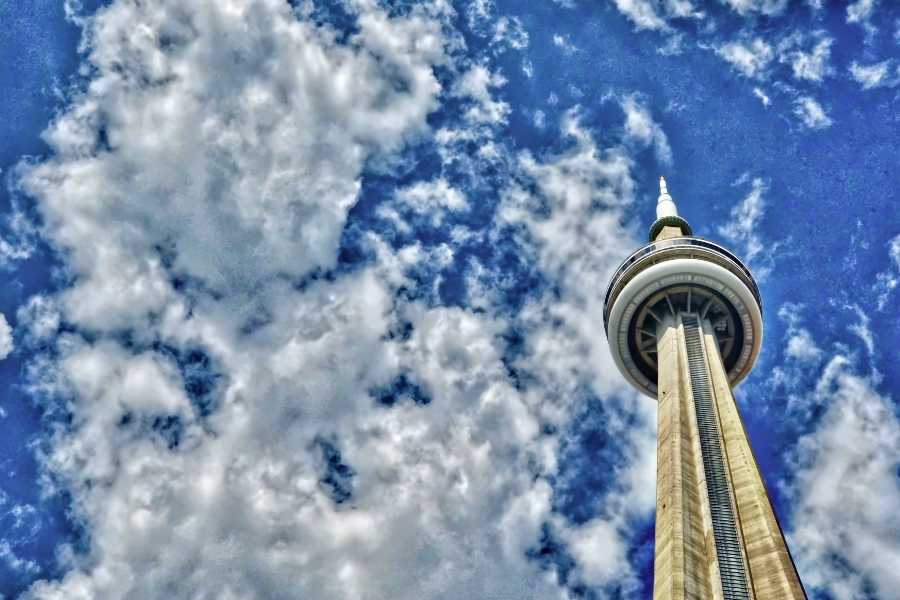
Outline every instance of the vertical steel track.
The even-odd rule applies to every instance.
[[[692,391],[697,418],[702,455],[721,581],[725,600],[750,600],[746,571],[726,477],[717,417],[711,393],[709,377],[700,336],[700,324],[697,317],[692,315],[682,315]]]

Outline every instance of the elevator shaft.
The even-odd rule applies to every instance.
[[[684,334],[691,387],[696,416],[716,551],[724,600],[750,600],[745,565],[727,478],[716,411],[712,396],[706,359],[701,340],[701,327],[698,318],[693,315],[683,315]]]

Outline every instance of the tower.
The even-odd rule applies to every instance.
[[[631,385],[658,401],[657,486],[653,600],[697,599],[738,600],[777,600],[806,598],[769,498],[731,390],[749,373],[760,351],[763,329],[760,294],[751,272],[738,258],[717,244],[692,236],[691,226],[681,217],[662,177],[655,220],[650,229],[650,243],[635,251],[616,271],[605,294],[604,324],[614,362]]]

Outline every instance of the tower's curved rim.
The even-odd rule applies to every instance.
[[[710,241],[696,237],[677,237],[651,243],[641,247],[624,260],[615,272],[606,291],[604,305],[604,327],[608,335],[609,316],[617,295],[630,279],[647,267],[660,261],[684,258],[693,258],[710,261],[720,265],[737,275],[750,290],[761,311],[762,303],[758,287],[752,274],[739,258],[723,247]]]
[[[659,260],[636,270],[633,277],[628,278],[620,291],[613,297],[610,326],[607,330],[610,351],[617,368],[633,386],[650,397],[656,398],[656,382],[646,376],[636,362],[640,357],[634,356],[629,345],[629,331],[631,322],[646,300],[657,292],[672,286],[696,286],[718,292],[731,307],[736,315],[736,321],[743,330],[741,346],[732,365],[726,365],[728,379],[732,386],[737,384],[750,372],[761,348],[763,329],[761,307],[745,279],[716,261],[684,256],[676,256],[669,260]]]

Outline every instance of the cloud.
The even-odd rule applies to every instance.
[[[899,582],[895,566],[900,553],[900,543],[893,534],[900,522],[891,507],[900,502],[900,481],[895,477],[900,464],[900,426],[893,399],[878,390],[882,378],[874,369],[867,373],[858,366],[860,346],[868,356],[877,351],[867,317],[857,305],[844,307],[857,314],[859,321],[846,328],[857,340],[825,348],[804,322],[804,306],[787,302],[777,313],[786,322],[785,345],[786,362],[774,370],[773,378],[789,395],[783,425],[800,434],[788,455],[788,468],[782,484],[792,511],[792,529],[785,533],[807,590],[813,597],[818,593],[839,600],[889,596]]]
[[[395,196],[396,202],[394,206],[406,209],[420,216],[428,218],[432,226],[437,227],[442,223],[445,213],[465,211],[469,210],[470,206],[464,194],[457,189],[450,186],[446,180],[441,178],[430,181],[420,181],[408,187],[397,190]],[[384,204],[380,209],[385,212],[393,209]]]
[[[489,39],[489,43],[492,49],[498,53],[508,50],[521,51],[528,47],[529,41],[529,36],[521,20],[514,16],[496,16],[497,9],[493,0],[477,0],[469,3],[465,13],[468,26],[471,31],[480,37]]]
[[[566,37],[558,34],[555,34],[552,39],[554,45],[558,47],[565,55],[570,56],[574,55],[578,50]]]
[[[868,26],[869,20],[873,13],[877,4],[877,0],[859,0],[847,6],[846,13],[846,21],[849,23],[861,23]]]
[[[504,16],[498,18],[495,25],[491,44],[495,46],[506,47],[510,48],[514,50],[521,51],[528,47],[529,41],[529,36],[521,20],[517,17],[508,17]]]
[[[649,514],[654,503],[655,451],[655,403],[636,396],[619,374],[595,327],[602,321],[602,298],[592,290],[602,289],[626,252],[640,243],[622,226],[623,211],[634,199],[633,163],[626,146],[621,143],[600,148],[582,124],[578,109],[565,112],[561,125],[569,144],[563,151],[540,159],[525,151],[520,155],[521,185],[511,186],[504,195],[499,225],[515,227],[523,245],[523,253],[552,287],[529,302],[518,318],[520,330],[526,332],[523,356],[515,365],[533,376],[540,388],[556,391],[541,404],[549,423],[557,423],[579,405],[587,390],[604,407],[606,433],[616,437],[622,456],[615,464],[615,474],[603,500],[596,501],[599,513],[579,527],[559,518],[552,523],[577,563],[570,576],[595,587],[617,581],[634,586],[634,567],[627,562],[628,524]],[[603,557],[591,554],[602,544]]]
[[[900,520],[894,508],[900,501],[900,485],[896,475],[900,465],[900,426],[891,399],[876,390],[876,379],[859,373],[851,357],[839,352],[828,361],[817,382],[814,400],[825,412],[814,429],[799,439],[793,458],[795,471],[789,489],[793,497],[794,529],[789,534],[792,549],[807,586],[826,592],[838,600],[848,600],[867,597],[889,597],[900,584],[896,566],[900,560],[900,546],[894,533],[900,528]]]
[[[778,316],[788,324],[786,335],[787,343],[785,351],[785,356],[804,364],[817,364],[823,355],[823,351],[816,343],[808,329],[802,326],[801,313],[804,306],[792,303],[785,303],[778,311]]]
[[[736,41],[727,43],[716,48],[716,54],[728,62],[743,75],[750,78],[763,78],[766,69],[775,56],[772,46],[760,37],[747,41]]]
[[[582,124],[577,109],[564,113],[562,127],[570,146],[562,153],[540,161],[527,151],[518,158],[525,178],[533,182],[537,194],[515,185],[506,191],[500,215],[500,221],[526,227],[529,252],[536,252],[536,264],[542,275],[557,287],[562,301],[530,306],[535,318],[546,309],[569,324],[565,327],[542,328],[530,342],[534,344],[534,364],[541,364],[564,380],[567,374],[578,373],[592,382],[599,396],[626,389],[601,341],[598,345],[594,331],[597,317],[602,321],[602,300],[586,290],[603,289],[607,280],[629,248],[638,244],[621,225],[620,217],[624,208],[633,200],[635,184],[632,176],[633,162],[625,146],[621,145],[599,148]],[[591,346],[587,360],[581,353]]]
[[[615,4],[618,10],[632,21],[635,25],[637,29],[662,30],[668,27],[666,22],[658,13],[654,2],[647,0],[615,0]]]
[[[573,110],[562,118],[562,150],[547,155],[517,154],[495,133],[507,110],[492,95],[503,79],[484,62],[459,59],[452,11],[441,2],[389,13],[368,0],[346,4],[358,29],[342,41],[330,27],[278,0],[264,0],[249,7],[194,3],[112,4],[87,25],[92,78],[45,133],[54,155],[22,169],[22,181],[43,218],[42,236],[58,251],[68,282],[58,293],[33,297],[17,312],[26,343],[48,350],[29,366],[29,385],[43,407],[68,416],[42,444],[42,467],[49,491],[64,490],[72,499],[72,518],[86,531],[85,550],[64,549],[63,577],[34,583],[25,598],[46,600],[77,597],[182,598],[566,598],[575,586],[623,589],[636,586],[629,523],[648,519],[653,506],[655,404],[628,389],[596,335],[603,302],[595,293],[635,241],[624,214],[634,195],[635,145],[670,156],[666,135],[635,96],[622,102],[627,115],[613,142],[600,146]],[[595,401],[617,443],[616,463],[586,522],[576,521],[556,507],[558,485],[584,465],[562,464],[559,448],[584,402]],[[485,252],[467,259],[466,297],[474,308],[441,305],[438,287],[465,245],[483,238],[492,244],[511,243],[524,258],[522,272],[537,282],[518,311],[502,301],[512,276]],[[491,220],[490,194],[476,207],[468,183],[484,184],[483,170],[499,181],[500,211],[481,233],[455,223],[445,240],[410,234],[477,210]],[[437,171],[418,181],[400,168],[413,144],[437,157]],[[568,565],[541,561],[539,548],[550,530]],[[365,258],[351,265],[337,261],[343,236],[351,236]],[[433,132],[428,121],[444,98],[459,111]],[[397,190],[364,187],[372,172],[404,181]],[[375,208],[370,230],[353,218],[363,189],[360,211]]]
[[[666,135],[660,125],[654,121],[649,110],[636,95],[628,95],[621,100],[621,105],[626,117],[625,126],[626,140],[633,141],[646,146],[652,145],[659,161],[664,165],[672,165],[672,152]]]
[[[7,564],[12,571],[18,573],[27,573],[34,574],[39,572],[40,568],[38,564],[32,560],[19,557],[15,552],[11,544],[6,540],[0,540],[0,560]]]
[[[80,283],[61,298],[78,322],[100,329],[120,328],[139,315],[159,314],[174,303],[173,286],[165,272],[168,263],[183,281],[223,293],[238,287],[249,289],[271,277],[299,277],[334,265],[341,230],[359,189],[358,176],[368,155],[395,147],[427,127],[425,118],[435,107],[439,86],[431,66],[445,60],[439,26],[423,13],[392,21],[376,10],[361,15],[353,46],[338,45],[331,31],[296,18],[287,7],[271,1],[240,15],[221,9],[163,4],[140,8],[116,3],[94,20],[90,59],[97,71],[94,82],[44,134],[56,156],[25,171],[21,184],[38,202],[46,234],[68,258],[68,266]],[[232,53],[235,61],[222,65],[225,50]],[[123,239],[110,239],[105,231],[115,231]],[[123,31],[141,31],[120,40]]]
[[[754,12],[766,15],[772,16],[781,14],[788,4],[788,0],[724,0],[725,3],[733,10],[741,15],[746,15]]]
[[[762,219],[765,213],[766,205],[764,195],[768,190],[766,183],[760,178],[754,178],[751,183],[751,190],[745,198],[731,209],[729,221],[717,229],[718,233],[731,242],[743,246],[743,257],[754,271],[758,279],[764,280],[773,267],[773,259],[774,251],[778,244],[770,245],[770,251],[763,256],[764,243],[760,233]],[[737,183],[743,182],[743,177]]]
[[[666,0],[659,2],[648,0],[615,0],[615,5],[620,12],[633,22],[638,30],[645,29],[650,30],[671,31],[669,20],[679,18],[691,18],[702,19],[706,15],[703,11],[696,8],[695,4],[690,0]],[[674,48],[670,44],[678,42],[670,39],[665,47],[667,52],[674,53]]]
[[[114,3],[92,20],[89,51],[93,78],[45,134],[55,155],[23,170],[22,184],[34,197],[45,224],[42,234],[59,251],[72,283],[58,294],[33,298],[20,312],[30,336],[53,350],[32,364],[29,379],[41,402],[71,416],[47,441],[42,463],[48,481],[71,494],[73,517],[88,532],[86,553],[70,552],[63,578],[35,583],[26,598],[157,597],[282,598],[562,597],[564,591],[527,556],[550,512],[554,437],[540,435],[540,394],[518,392],[503,362],[505,323],[461,308],[435,308],[399,293],[416,287],[413,271],[437,272],[453,249],[412,244],[395,249],[370,232],[360,241],[373,258],[356,269],[336,270],[338,245],[368,161],[388,165],[407,143],[431,135],[426,118],[437,106],[442,89],[434,70],[447,63],[446,7],[439,3],[392,15],[366,1],[347,4],[359,30],[342,44],[328,25],[316,25],[283,2],[272,0],[241,8],[221,3]],[[409,184],[385,201],[414,215],[466,210],[466,196],[439,177]],[[479,101],[492,79],[475,67],[454,87]]]
[[[800,96],[795,102],[794,113],[807,128],[818,130],[827,128],[831,126],[833,122],[819,102],[808,96]]]
[[[36,238],[36,229],[32,219],[28,216],[23,208],[18,188],[13,177],[9,189],[11,206],[0,222],[0,269],[10,269],[18,262],[28,259],[34,253]]]
[[[475,123],[498,124],[505,123],[510,111],[509,105],[505,102],[494,100],[490,89],[501,87],[506,83],[506,79],[498,72],[491,72],[486,65],[479,64],[473,66],[463,73],[453,86],[453,93],[460,97],[469,98],[474,101],[466,114],[468,120]]]
[[[0,360],[4,359],[14,350],[14,343],[11,329],[3,313],[0,313]]]
[[[763,105],[767,108],[771,103],[771,99],[760,87],[755,87],[753,90],[754,95],[759,98]]]
[[[900,84],[900,68],[895,67],[894,59],[886,59],[886,60],[868,65],[862,65],[855,61],[851,64],[850,69],[851,74],[854,80],[861,84],[863,90],[868,90],[880,87],[894,87]]]
[[[880,312],[886,307],[891,295],[893,291],[900,283],[900,234],[891,239],[888,244],[889,248],[888,252],[889,260],[888,268],[876,275],[876,282],[872,288],[877,295],[877,308]]]
[[[827,37],[822,37],[809,52],[799,49],[789,50],[785,49],[781,51],[780,60],[791,65],[794,78],[807,81],[820,82],[834,71],[830,65],[831,49],[834,39]]]

